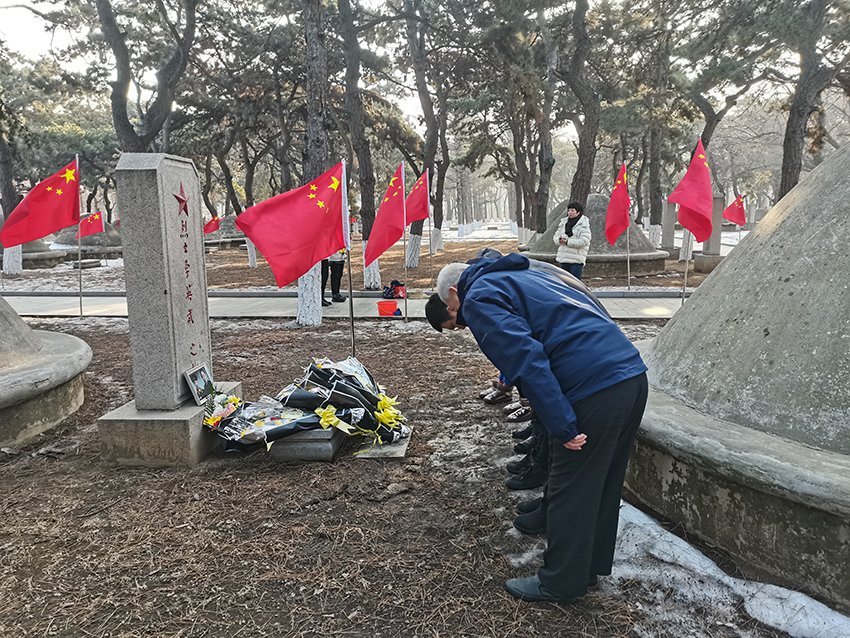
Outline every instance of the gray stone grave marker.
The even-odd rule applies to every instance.
[[[189,159],[161,154],[125,154],[121,156],[116,169],[117,202],[122,218],[126,288],[135,400],[102,417],[98,422],[102,456],[108,463],[133,465],[194,465],[218,445],[218,438],[203,430],[204,407],[195,404],[184,376],[185,372],[200,364],[206,364],[212,373],[211,350],[204,256],[200,185],[195,167]],[[241,383],[215,383],[217,387],[231,394],[241,393]]]

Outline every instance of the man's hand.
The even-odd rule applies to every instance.
[[[567,449],[574,450],[580,450],[587,440],[587,436],[584,434],[580,434],[570,441],[563,444]]]

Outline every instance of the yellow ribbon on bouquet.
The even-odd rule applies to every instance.
[[[349,435],[355,431],[354,427],[340,420],[335,414],[336,410],[332,405],[329,405],[325,408],[317,408],[313,411],[320,417],[320,424],[323,429],[327,429],[330,427],[334,427]]]

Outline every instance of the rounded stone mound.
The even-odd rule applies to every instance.
[[[652,341],[640,344],[652,389],[627,476],[627,493],[733,556],[746,573],[823,596],[839,606],[850,608],[850,407],[850,281],[850,253],[845,249],[850,230],[850,146],[838,151],[789,192],[712,273]]]
[[[590,194],[584,211],[590,223],[592,236],[590,249],[583,272],[582,278],[597,277],[625,277],[629,270],[632,276],[655,274],[665,271],[665,260],[668,256],[668,252],[655,249],[637,225],[632,221],[629,229],[620,236],[612,247],[605,237],[605,219],[609,198],[598,194]],[[563,218],[567,216],[566,209],[568,202],[562,202],[551,211],[547,217],[549,226],[541,237],[528,244],[525,253],[528,257],[556,264],[556,255],[558,247],[553,240]]]
[[[91,348],[83,341],[70,335],[32,330],[25,324],[4,299],[0,296],[0,446],[16,446],[26,444],[39,434],[59,423],[79,408],[83,401],[83,387],[82,374],[92,358]]]
[[[88,258],[115,259],[122,257],[122,238],[119,230],[109,223],[104,221],[104,232],[96,233],[82,237],[79,241],[81,253]],[[52,246],[67,251],[70,259],[76,261],[78,241],[75,236],[79,227],[75,225],[64,229],[59,232]]]

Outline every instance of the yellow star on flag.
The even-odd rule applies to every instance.
[[[313,191],[317,190],[317,186],[315,184],[311,184],[310,186],[310,190]]]
[[[54,189],[50,186],[49,186],[45,189],[48,191],[52,191]]]
[[[317,194],[311,193],[309,195],[308,193],[308,198],[311,199],[315,198]]]
[[[324,208],[325,206],[324,202],[320,200],[320,201],[317,202],[318,207],[320,208]]]
[[[340,183],[338,179],[334,176],[331,176],[332,183],[327,187],[336,191]]]
[[[74,173],[74,169],[68,169],[60,176],[65,178],[66,180],[66,184],[71,181],[75,181]]]
[[[62,190],[57,188],[56,193],[61,196],[62,194]]]

